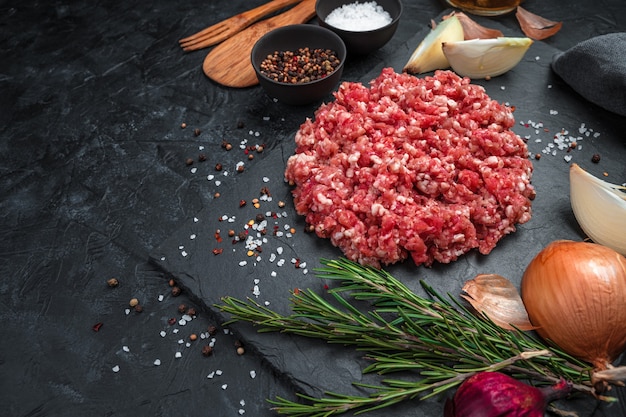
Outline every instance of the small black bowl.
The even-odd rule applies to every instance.
[[[251,60],[260,84],[269,96],[287,104],[296,105],[303,105],[312,103],[322,99],[334,90],[339,83],[342,74],[347,52],[345,44],[339,36],[330,30],[311,24],[299,24],[277,28],[260,38],[253,47],[251,54]],[[295,51],[305,47],[312,49],[329,49],[335,52],[340,64],[332,73],[324,78],[304,83],[288,83],[278,82],[267,77],[261,73],[260,66],[265,59],[276,51]]]
[[[337,28],[326,23],[327,16],[334,10],[347,4],[355,3],[358,0],[316,0],[316,13],[321,26],[330,29],[336,33],[342,38],[346,45],[348,52],[355,55],[364,55],[372,52],[384,46],[393,36],[396,32],[403,9],[402,0],[376,0],[376,3],[381,6],[391,16],[392,20],[389,24],[378,29],[363,31],[350,31]],[[369,0],[361,0],[360,3],[365,2]]]

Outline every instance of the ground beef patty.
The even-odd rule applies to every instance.
[[[288,161],[284,178],[295,187],[292,191],[297,212],[304,216],[319,237],[328,238],[351,260],[377,267],[402,261],[410,255],[416,264],[448,263],[474,248],[487,255],[503,236],[515,230],[515,225],[527,222],[531,216],[531,200],[536,196],[531,182],[532,168],[525,142],[510,129],[514,124],[513,110],[489,98],[483,88],[449,71],[438,71],[432,77],[418,78],[386,67],[368,88],[359,83],[344,82],[335,94],[335,101],[321,106],[316,112],[314,120],[307,119],[296,134],[296,152]]]

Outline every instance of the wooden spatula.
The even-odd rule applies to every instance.
[[[315,0],[305,0],[286,12],[254,24],[216,46],[206,57],[203,64],[203,70],[207,77],[224,86],[239,88],[248,87],[259,83],[250,60],[250,55],[253,47],[257,40],[270,31],[276,28],[293,24],[305,23],[315,15]]]

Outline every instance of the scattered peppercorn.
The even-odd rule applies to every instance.
[[[188,126],[187,125],[184,121],[182,124],[181,122],[181,128],[184,129]]]
[[[278,207],[280,208],[284,208],[285,206],[285,202],[281,200],[282,201],[278,201]]]
[[[174,286],[173,288],[172,286],[171,292],[172,296],[178,296],[180,295],[182,291],[180,287],[176,286]]]
[[[243,207],[248,203],[245,200],[241,199],[239,203],[239,207]]]
[[[239,355],[243,355],[245,353],[245,349],[242,347],[238,347],[236,350],[237,354]]]
[[[184,304],[180,304],[178,307],[178,312],[182,314],[187,310],[187,306]]]
[[[175,318],[169,318],[168,320],[168,324],[170,325],[174,325],[177,321],[177,319]]]
[[[107,285],[110,287],[117,287],[119,285],[119,281],[115,278],[111,278],[107,280]]]
[[[168,282],[169,286],[172,287],[176,285],[175,281],[174,279],[170,279]]]
[[[94,332],[98,332],[103,325],[102,321],[97,323],[92,326],[92,328]]]
[[[207,330],[209,334],[213,336],[214,335],[217,333],[217,327],[213,325],[209,325]]]
[[[244,169],[244,165],[238,165],[236,169],[239,173],[243,172],[245,168]]]
[[[215,255],[219,255],[223,253],[223,249],[221,248],[216,248],[212,250],[212,253]]]
[[[195,333],[192,333],[189,337],[190,340],[193,341],[197,340],[197,336],[198,337]]]
[[[195,129],[194,130],[194,136],[198,137],[201,133],[201,130],[197,128]]]
[[[238,129],[242,129],[245,125],[243,121],[238,121],[237,123],[237,127]]]
[[[601,158],[599,154],[595,153],[594,155],[593,153],[591,160],[593,163],[597,163],[599,162]]]
[[[541,158],[541,154],[540,153],[536,153],[535,156],[534,156],[536,160],[539,160]]]
[[[129,303],[130,307],[134,307],[139,304],[139,302],[137,298],[132,298]]]
[[[197,316],[197,312],[195,308],[191,307],[185,312],[192,317]]]
[[[262,153],[264,150],[264,145],[258,145],[256,149],[258,153]]]
[[[206,154],[201,154],[198,156],[198,160],[201,162],[203,162],[207,160],[207,158]]]
[[[340,63],[335,51],[319,48],[311,49],[307,47],[305,48],[300,48],[296,51],[276,51],[265,58],[260,65],[260,71],[263,75],[272,80],[277,82],[293,84],[306,83],[325,78],[336,70]]]
[[[217,163],[215,166],[215,170],[217,171],[221,171],[223,168],[222,164],[221,163]]]
[[[261,213],[258,213],[256,216],[256,222],[260,223],[261,222],[264,220],[265,220],[265,215]]]
[[[187,158],[185,162],[187,166],[188,165],[192,165],[194,162],[195,161],[191,158]]]
[[[140,313],[143,311],[143,306],[139,304],[135,305],[134,308],[135,312]]]
[[[213,348],[209,345],[204,345],[202,349],[202,355],[207,357],[211,355],[213,351]]]

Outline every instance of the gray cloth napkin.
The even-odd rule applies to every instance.
[[[558,53],[553,57],[552,66],[553,71],[558,75],[577,92],[588,100],[612,112],[626,116],[626,32],[618,32],[599,36],[583,41],[566,51]]]

